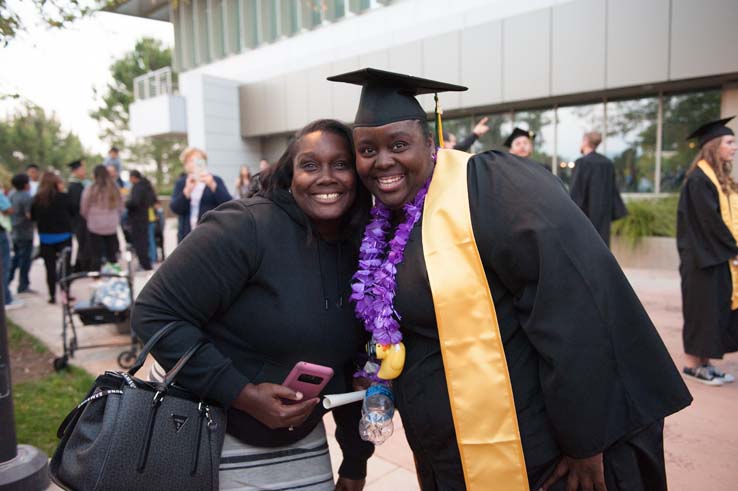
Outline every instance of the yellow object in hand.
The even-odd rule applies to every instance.
[[[405,348],[403,342],[390,345],[375,344],[375,348],[376,358],[381,360],[380,369],[377,374],[377,377],[384,380],[391,380],[397,378],[401,373],[404,367],[405,359]]]

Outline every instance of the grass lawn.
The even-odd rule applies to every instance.
[[[34,446],[51,456],[58,442],[56,435],[57,428],[68,412],[80,402],[91,386],[94,378],[86,372],[76,367],[70,366],[68,370],[57,373],[50,369],[48,361],[49,355],[48,351],[42,343],[7,319],[8,327],[9,351],[13,360],[13,353],[23,352],[23,364],[29,364],[24,369],[36,374],[15,384],[16,377],[13,378],[13,393],[17,441]],[[43,367],[33,366],[34,361],[37,365],[42,362]],[[19,367],[13,366],[14,371]]]

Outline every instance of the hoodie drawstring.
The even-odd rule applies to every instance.
[[[338,309],[342,309],[344,304],[343,297],[343,291],[341,288],[341,269],[342,245],[339,241],[337,245],[336,268],[336,286],[337,298],[335,304]],[[324,308],[327,312],[330,308],[330,299],[325,288],[325,272],[323,267],[321,249],[321,241],[317,240],[317,251],[320,274],[321,289],[323,298]]]
[[[326,311],[329,310],[329,299],[326,293],[325,286],[325,278],[323,266],[322,261],[322,257],[320,249],[321,247],[321,242],[319,239],[317,242],[317,249],[318,261],[320,272],[320,277],[321,289],[323,297],[324,303],[324,308]]]
[[[343,292],[341,288],[341,264],[342,245],[339,241],[338,246],[336,266],[336,290],[338,295],[337,308],[342,309],[343,307]]]

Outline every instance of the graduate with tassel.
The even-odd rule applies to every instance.
[[[666,491],[662,430],[663,418],[687,406],[692,399],[651,321],[608,248],[553,175],[534,162],[491,150],[474,156],[455,150],[438,149],[417,95],[467,89],[460,86],[369,68],[328,78],[363,86],[354,126],[357,173],[377,200],[364,236],[352,289],[357,315],[380,343],[405,346],[404,367],[391,384],[424,491],[486,491],[559,490]]]
[[[702,125],[687,138],[698,140],[699,152],[687,173],[687,178],[681,192],[678,208],[677,243],[680,256],[684,323],[683,340],[688,363],[683,370],[685,375],[704,384],[717,386],[734,381],[734,376],[724,372],[711,364],[710,359],[723,359],[723,354],[738,351],[738,186],[731,176],[732,162],[736,153],[736,138],[732,130],[724,125],[734,118],[730,117]]]

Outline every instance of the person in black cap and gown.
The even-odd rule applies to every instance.
[[[503,144],[508,149],[510,154],[523,158],[530,159],[533,152],[533,143],[536,136],[535,132],[515,127]],[[550,166],[539,162],[541,165],[549,171],[551,171]],[[562,181],[561,186],[565,188],[565,187]]]
[[[80,213],[80,207],[82,194],[85,188],[89,183],[86,179],[86,169],[84,160],[76,160],[67,165],[70,170],[71,174],[68,180],[68,193],[72,202],[73,212],[72,227],[78,245],[76,258],[73,268],[74,272],[90,271],[92,267],[91,255],[88,238],[88,232],[85,219]]]
[[[149,221],[149,208],[155,205],[157,197],[152,185],[139,171],[134,170],[130,172],[130,180],[132,184],[131,192],[125,204],[128,214],[128,226],[130,227],[131,241],[137,256],[140,267],[144,270],[148,271],[152,269],[151,259],[149,253],[148,231]]]
[[[503,144],[507,148],[511,154],[524,158],[530,158],[533,152],[533,141],[535,137],[535,132],[524,130],[516,126]]]
[[[711,359],[722,359],[725,353],[738,352],[738,226],[730,217],[738,215],[738,186],[731,176],[732,162],[736,153],[736,138],[732,130],[724,125],[733,118],[726,118],[701,126],[688,137],[698,139],[699,151],[687,173],[687,178],[680,194],[677,225],[677,245],[680,256],[680,268],[684,323],[683,339],[687,362],[683,370],[685,375],[707,385],[718,385],[734,381],[734,376],[723,372],[709,363]]]
[[[602,140],[602,135],[598,132],[589,132],[584,135],[580,151],[583,156],[576,160],[570,188],[571,197],[592,223],[609,248],[610,240],[611,222],[621,218],[627,215],[627,209],[622,200],[616,183],[614,165],[607,157],[595,151]]]
[[[420,218],[410,229],[402,263],[380,270],[396,287],[395,295],[361,278],[366,269],[387,260],[387,250],[365,249],[353,286],[358,312],[363,301],[391,302],[386,311],[398,322],[406,349],[404,369],[391,383],[423,491],[563,489],[657,491],[666,489],[662,434],[663,418],[687,406],[692,399],[658,334],[613,256],[553,175],[534,162],[511,157],[508,153],[489,151],[472,156],[453,150],[437,150],[423,110],[414,95],[466,88],[373,69],[365,69],[328,78],[363,86],[354,126],[358,174],[380,204],[391,211],[383,230],[389,242],[398,227],[408,227],[405,206],[421,198],[425,183],[430,182]],[[461,343],[456,336],[462,326],[468,336]],[[453,276],[453,283],[443,281],[443,275]],[[444,233],[453,226],[454,236]]]

